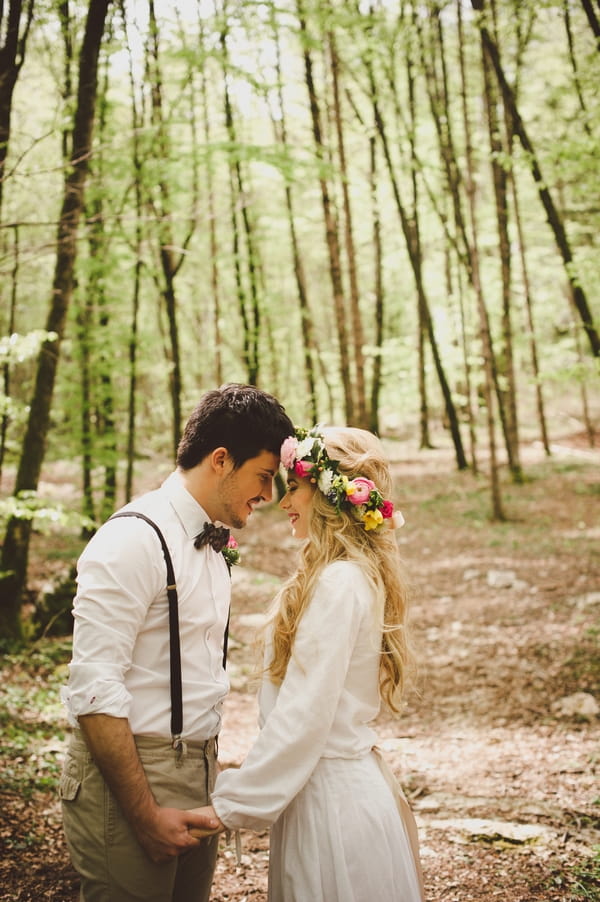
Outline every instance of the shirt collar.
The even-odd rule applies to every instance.
[[[181,473],[177,469],[167,477],[161,487],[166,493],[170,503],[181,522],[186,533],[193,540],[202,530],[206,521],[210,522],[210,518],[202,507],[184,486]]]

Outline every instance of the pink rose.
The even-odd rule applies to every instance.
[[[358,477],[349,482],[347,493],[348,500],[355,505],[359,505],[367,502],[371,491],[375,489],[375,484],[370,480],[363,477]]]
[[[384,519],[389,519],[393,516],[394,510],[394,506],[392,502],[388,500],[384,500],[383,504],[380,509]]]
[[[281,447],[280,453],[281,463],[286,470],[290,470],[293,469],[298,444],[297,439],[293,436],[289,436],[284,441]]]
[[[227,543],[227,548],[236,549],[239,547],[237,541],[233,535],[230,535],[230,536]]]
[[[294,471],[297,476],[304,478],[308,476],[314,465],[313,462],[302,460],[297,460],[294,466]]]

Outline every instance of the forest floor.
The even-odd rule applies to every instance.
[[[558,440],[548,460],[537,445],[523,446],[524,484],[502,483],[507,521],[490,523],[487,480],[457,471],[449,449],[417,451],[402,443],[387,443],[397,481],[397,497],[407,522],[397,537],[413,586],[412,620],[420,667],[419,682],[400,718],[380,717],[378,728],[384,753],[409,797],[418,822],[428,902],[544,902],[600,900],[600,497],[600,451],[591,451],[577,435]],[[0,701],[5,711],[2,724],[0,815],[0,900],[72,902],[78,898],[78,879],[71,869],[62,834],[55,785],[65,740],[65,720],[58,701],[58,686],[65,680],[69,638],[40,642],[28,656],[5,655],[0,672]],[[224,765],[240,764],[256,732],[256,703],[247,678],[253,667],[252,639],[261,615],[281,580],[293,565],[296,549],[286,519],[272,506],[257,511],[239,538],[244,559],[234,572],[229,671],[233,688],[225,707],[219,757]],[[212,894],[213,902],[266,902],[268,835],[243,832],[241,864],[223,839]],[[33,544],[33,580],[44,581],[53,567],[50,537]]]

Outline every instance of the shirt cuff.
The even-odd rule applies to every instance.
[[[83,715],[102,713],[110,716],[128,719],[131,703],[131,695],[121,683],[104,680],[96,680],[84,689],[75,691],[66,686],[61,689],[61,699],[66,708],[69,722],[71,726],[77,726],[79,717]]]

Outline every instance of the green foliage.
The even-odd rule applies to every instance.
[[[13,518],[34,521],[34,528],[42,534],[47,535],[57,528],[70,530],[79,529],[93,529],[95,525],[93,521],[77,512],[68,509],[62,504],[42,499],[36,491],[23,491],[15,495],[0,499],[0,529],[4,529],[9,519]]]
[[[22,363],[36,356],[39,352],[41,345],[47,341],[51,342],[56,341],[58,335],[54,332],[48,332],[38,329],[23,335],[15,333],[9,336],[0,336],[0,365],[6,364],[13,365]]]
[[[60,686],[67,680],[67,665],[71,652],[70,643],[61,640],[44,640],[27,648],[5,641],[0,644],[4,653],[2,657],[2,679],[0,683],[0,729],[2,736],[3,786],[29,798],[34,792],[56,788],[60,770],[60,763],[66,726],[66,722],[59,695]]]
[[[578,864],[566,871],[554,867],[551,879],[548,882],[548,889],[555,892],[558,887],[564,894],[565,902],[580,902],[585,899],[589,902],[596,902],[600,897],[600,846],[594,850],[594,855],[585,858]]]

